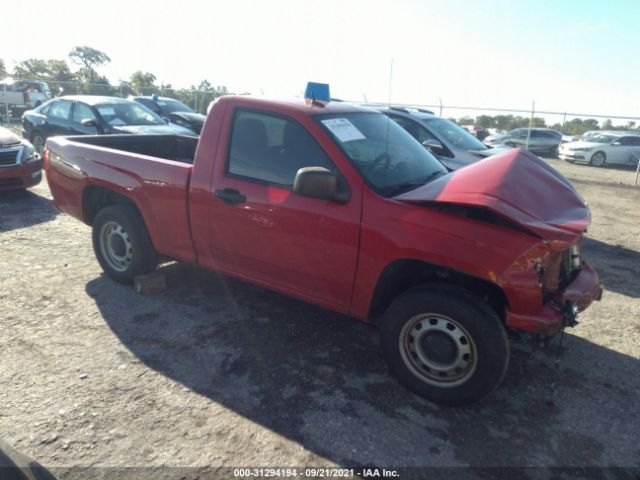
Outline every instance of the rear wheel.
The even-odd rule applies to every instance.
[[[501,382],[508,366],[509,348],[505,330],[499,318],[482,300],[466,290],[452,286],[426,286],[405,292],[393,302],[385,314],[382,330],[382,347],[387,364],[394,375],[407,387],[416,393],[436,403],[451,405],[464,405],[480,400],[490,394]]]
[[[593,154],[590,160],[590,164],[593,166],[599,167],[603,166],[606,162],[606,156],[604,152],[600,151],[598,151]]]
[[[101,266],[107,275],[114,280],[123,283],[132,283],[135,276],[152,272],[157,267],[157,256],[143,221],[138,212],[134,207],[127,205],[115,205],[103,209],[96,216],[93,223],[93,245],[95,254]]]
[[[549,151],[549,156],[552,158],[556,158],[558,157],[559,149],[558,145],[554,145]]]

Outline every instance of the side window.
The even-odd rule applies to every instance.
[[[136,100],[144,106],[148,108],[156,113],[161,115],[162,111],[158,104],[157,104],[151,100],[144,98]]]
[[[637,137],[633,136],[625,136],[627,137],[622,137],[617,140],[622,146],[639,146],[640,144],[640,136]]]
[[[63,120],[68,120],[70,113],[72,104],[70,101],[62,100],[54,103],[49,107],[48,115],[53,118]]]
[[[85,104],[81,103],[75,103],[72,116],[72,121],[76,123],[81,123],[81,121],[86,119],[93,120],[97,120],[96,116],[90,107]]]
[[[410,134],[414,138],[421,143],[427,140],[438,140],[433,134],[413,121],[405,118],[391,115],[390,118],[394,121]]]
[[[315,166],[335,170],[334,165],[309,133],[296,121],[272,115],[241,110],[237,110],[234,116],[227,169],[230,174],[270,183],[291,187],[297,172],[300,168]]]

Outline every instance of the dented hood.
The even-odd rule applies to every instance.
[[[532,154],[521,149],[514,149],[493,156],[441,177],[419,188],[395,197],[401,201],[420,204],[441,203],[482,207],[487,209],[528,231],[546,240],[560,248],[574,242],[586,229],[590,222],[590,213],[586,204],[568,180],[543,160]]]

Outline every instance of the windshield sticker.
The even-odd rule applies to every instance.
[[[101,115],[106,116],[113,116],[115,115],[115,111],[113,108],[109,107],[97,107],[97,108]]]
[[[335,118],[331,119],[323,120],[321,122],[337,137],[339,141],[344,143],[357,140],[361,140],[367,138],[346,118]]]

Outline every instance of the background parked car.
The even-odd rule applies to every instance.
[[[27,141],[19,138],[16,134],[5,128],[0,127],[0,191],[10,189],[23,189],[28,188],[37,184],[41,181],[42,175],[42,162],[40,157],[36,152],[33,146]]]
[[[489,148],[466,130],[449,120],[439,117],[428,111],[403,107],[375,107],[391,118],[434,154],[448,169],[455,170],[502,151],[509,148],[502,146],[494,148]]]
[[[17,81],[13,82],[0,82],[0,101],[3,111],[6,103],[14,116],[22,114],[26,110],[34,108],[51,99],[53,95],[49,86],[46,82],[36,81]]]
[[[541,155],[557,156],[559,146],[562,141],[562,133],[548,128],[532,128],[527,149],[532,152]],[[507,145],[507,146],[524,148],[527,142],[528,128],[519,128],[510,131],[502,135],[492,135],[485,138],[484,143],[491,147],[495,147],[499,145]]]
[[[41,152],[48,137],[58,135],[133,134],[176,134],[194,136],[194,131],[177,125],[169,124],[158,115],[139,103],[117,97],[95,96],[70,96],[60,97],[50,101],[33,110],[25,112],[22,118],[22,135],[33,143],[37,151]]]
[[[465,126],[461,126],[470,133],[481,141],[485,138],[490,135],[490,134],[486,128],[480,126],[472,125],[463,125]]]
[[[592,131],[587,133],[579,140],[561,145],[559,157],[571,163],[578,161],[585,162],[598,167],[610,164],[636,166],[640,157],[640,135],[623,131]]]
[[[199,135],[202,129],[206,116],[198,113],[194,111],[186,105],[179,101],[168,97],[160,97],[156,95],[150,96],[133,96],[129,98],[142,104],[171,123],[173,123],[189,129]]]
[[[26,106],[30,108],[34,108],[53,98],[53,94],[48,83],[42,81],[24,80],[14,82],[15,91],[26,92],[29,100],[26,102]]]

